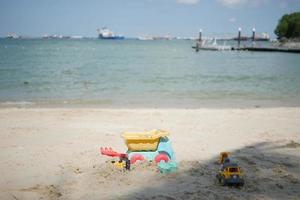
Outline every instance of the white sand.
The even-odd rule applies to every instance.
[[[88,109],[30,108],[26,109],[10,108],[1,108],[0,113],[0,199],[176,199],[300,199],[300,108],[270,108],[248,109],[139,109]],[[154,128],[170,131],[170,136],[179,166],[178,173],[170,175],[163,175],[157,172],[155,167],[145,164],[138,168],[126,173],[114,170],[109,164],[105,164],[109,157],[101,156],[98,149],[102,146],[108,146],[120,152],[126,152],[126,147],[120,135],[124,131],[142,131]],[[235,160],[239,162],[245,175],[245,187],[241,189],[222,187],[216,182],[215,175],[219,167],[215,162],[220,151],[231,151]]]

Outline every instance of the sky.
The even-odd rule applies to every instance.
[[[130,37],[146,35],[168,35],[184,37],[197,36],[199,29],[203,29],[203,35],[212,36],[224,36],[236,33],[240,26],[245,35],[250,35],[253,27],[259,32],[268,32],[272,38],[275,38],[274,31],[279,19],[283,14],[300,11],[300,0],[0,0],[0,36],[5,36],[9,33],[15,33],[18,35],[37,37],[47,34],[70,35],[78,35],[90,37],[97,37],[96,28],[107,27],[116,33]]]

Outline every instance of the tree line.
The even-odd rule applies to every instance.
[[[300,12],[296,12],[289,14],[284,14],[286,15],[282,16],[278,23],[278,24],[274,32],[277,36],[279,40],[290,39],[300,39]]]

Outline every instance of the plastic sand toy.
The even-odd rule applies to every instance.
[[[146,160],[151,161],[158,163],[158,168],[162,171],[175,171],[176,165],[174,153],[172,149],[171,144],[168,138],[169,133],[165,131],[159,130],[153,130],[145,132],[126,132],[122,134],[126,145],[127,145],[128,149],[126,153],[118,153],[114,151],[110,148],[101,148],[101,154],[113,157],[118,157],[122,160],[126,160],[130,161],[130,164],[134,164],[138,161]],[[169,165],[160,164],[162,161]]]
[[[242,176],[241,170],[238,164],[233,162],[229,159],[229,153],[227,152],[223,152],[221,153],[220,154],[220,159],[221,167],[216,177],[221,185],[224,186],[243,186],[244,184],[244,180]]]
[[[163,160],[159,162],[157,166],[161,173],[166,174],[172,173],[176,172],[177,168],[177,163],[173,161],[166,162]]]
[[[156,161],[154,162],[158,163],[162,160],[168,162],[175,159],[171,144],[168,138],[169,133],[165,131],[157,130],[154,130],[146,132],[140,133],[136,133],[126,132],[122,135],[128,148],[127,154],[130,161],[133,165],[136,161],[141,160]]]
[[[166,138],[169,134],[168,132],[159,130],[150,130],[152,131],[144,132],[126,132],[122,134],[122,136],[124,139],[129,151],[155,151],[157,148],[160,141],[160,138]]]
[[[122,168],[126,170],[130,170],[130,161],[127,156],[127,155],[123,153],[119,153],[112,150],[112,148],[102,148],[101,146],[100,151],[102,155],[104,155],[112,157],[118,157],[119,159],[119,161],[118,162],[114,161],[111,161],[111,162],[115,167],[120,169]]]
[[[229,159],[229,157],[230,153],[228,152],[221,152],[219,158],[219,163],[222,164],[228,159]]]

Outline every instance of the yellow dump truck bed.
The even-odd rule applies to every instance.
[[[157,149],[158,143],[160,138],[163,137],[167,136],[170,134],[168,132],[160,130],[150,130],[152,131],[142,132],[124,132],[122,135],[128,148],[128,150],[133,151],[153,151]]]

